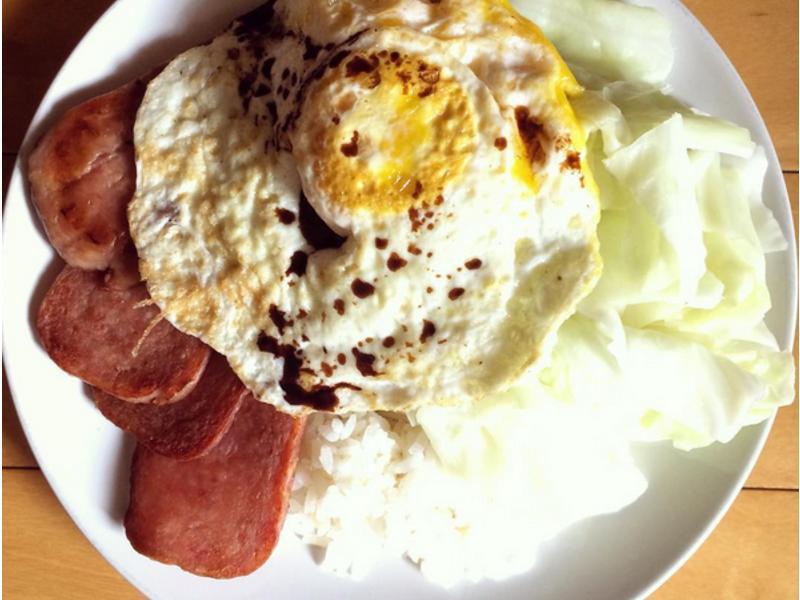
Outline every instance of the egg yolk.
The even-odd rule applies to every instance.
[[[396,51],[381,50],[356,55],[345,61],[330,78],[321,94],[329,105],[344,108],[324,131],[317,172],[319,185],[331,201],[351,211],[365,210],[374,213],[397,213],[433,200],[459,178],[477,146],[477,121],[471,101],[460,85],[441,68],[419,57],[409,56]]]

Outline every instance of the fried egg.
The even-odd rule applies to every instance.
[[[226,356],[241,379],[260,399],[294,415],[312,411],[409,410],[422,405],[475,401],[510,384],[548,352],[555,331],[593,286],[600,271],[596,232],[599,210],[595,187],[583,157],[583,138],[567,98],[580,90],[551,43],[506,4],[492,0],[444,0],[435,4],[411,0],[270,3],[234,22],[221,36],[174,59],[150,85],[136,119],[137,190],[129,209],[129,222],[151,296],[174,326],[201,339]]]

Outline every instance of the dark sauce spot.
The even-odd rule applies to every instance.
[[[375,290],[375,287],[367,282],[357,278],[352,282],[351,287],[353,294],[362,299],[366,298],[373,294]]]
[[[301,192],[299,207],[299,225],[301,232],[309,244],[317,250],[341,247],[346,238],[338,235],[324,222],[314,210],[303,193]]]
[[[311,38],[306,36],[304,39],[305,50],[303,56],[303,60],[312,60],[316,59],[323,46],[315,44]]]
[[[408,216],[411,223],[412,231],[417,232],[424,222],[420,219],[419,210],[413,207],[408,209]]]
[[[336,311],[340,316],[345,314],[345,304],[343,300],[342,299],[338,299],[334,301],[333,306]]]
[[[298,383],[302,367],[302,362],[295,349],[289,345],[280,344],[274,337],[268,336],[262,332],[257,339],[257,345],[260,351],[270,353],[277,357],[283,359],[283,367],[282,374],[279,384],[283,392],[285,401],[292,405],[305,405],[318,410],[330,411],[336,408],[338,401],[335,390],[342,388],[357,390],[362,389],[349,383],[341,383],[331,386],[319,384],[315,385],[309,390],[305,389]]]
[[[423,320],[423,326],[421,334],[419,339],[421,343],[425,343],[429,338],[435,334],[436,328],[433,322],[427,320]]]
[[[351,138],[349,142],[341,145],[340,148],[342,154],[348,157],[353,157],[357,156],[358,152],[358,145],[359,135],[358,131],[353,131]]]
[[[351,54],[350,50],[342,49],[337,52],[326,62],[324,61],[318,64],[304,79],[295,93],[295,108],[287,115],[280,126],[280,131],[285,132],[293,129],[300,114],[308,88],[314,81],[321,79],[329,68],[336,68]],[[367,29],[363,29],[354,33],[343,42],[336,44],[327,44],[324,49],[332,51],[336,48],[345,47],[355,42]]]
[[[568,153],[565,159],[561,165],[561,171],[572,170],[579,171],[581,167],[580,158],[579,153],[573,151]]]
[[[470,270],[475,270],[479,269],[482,265],[482,261],[478,258],[474,258],[469,260],[465,263],[465,267]]]
[[[272,68],[276,60],[275,57],[269,57],[262,63],[261,68],[261,73],[265,79],[271,79],[272,75]]]
[[[333,370],[332,366],[325,362],[321,362],[321,368],[323,372],[326,377],[331,377],[333,374]]]
[[[361,74],[366,74],[370,73],[376,69],[379,63],[379,60],[375,55],[368,58],[361,55],[356,55],[346,64],[346,77],[355,77]]]
[[[275,304],[271,304],[269,310],[269,316],[271,320],[278,330],[282,336],[287,325],[291,325],[292,321],[286,319],[285,311],[280,310]]]
[[[244,78],[240,80],[238,88],[238,93],[240,97],[245,98],[250,91],[254,80],[248,78]]]
[[[383,347],[387,348],[391,348],[395,345],[395,341],[394,337],[390,336],[384,338],[382,342]]]
[[[306,272],[308,260],[308,254],[299,250],[292,254],[289,267],[286,272],[286,275],[294,274],[301,278]]]
[[[346,355],[340,352],[337,356],[337,362],[341,365],[345,365],[346,363]]]
[[[393,272],[397,271],[407,265],[407,261],[394,252],[392,252],[387,262],[387,266],[389,270]]]
[[[388,240],[384,238],[375,238],[375,244],[376,248],[382,250],[387,248],[388,246]]]
[[[238,88],[238,93],[242,101],[245,112],[249,109],[250,102],[252,97],[251,90],[253,84],[253,80],[247,77],[240,80]]]
[[[528,158],[531,163],[540,163],[544,162],[545,154],[541,139],[544,134],[544,129],[541,123],[533,118],[526,107],[519,106],[515,108],[514,112],[517,125],[521,138],[525,147]]]
[[[507,146],[507,141],[505,137],[497,137],[494,142],[494,146],[499,150],[504,150]]]
[[[281,223],[285,225],[291,225],[295,220],[295,214],[290,210],[282,208],[276,208],[275,211],[278,218]]]
[[[270,115],[272,122],[276,122],[278,117],[276,103],[273,101],[268,101],[266,104],[266,108]]]
[[[380,374],[373,367],[376,358],[373,354],[363,353],[353,346],[352,353],[356,360],[356,367],[363,376],[376,376]]]
[[[419,198],[423,190],[423,188],[422,184],[420,180],[416,180],[414,188],[412,193],[412,197],[415,199]]]
[[[257,340],[257,346],[260,351],[264,352],[268,352],[276,355],[280,354],[280,345],[275,337],[269,336],[262,332],[259,336]]]
[[[239,58],[240,54],[240,50],[237,48],[229,48],[227,52],[227,55],[230,60],[236,60]]]
[[[413,255],[420,255],[423,251],[415,245],[414,244],[410,244],[407,249],[408,252]]]
[[[341,50],[332,57],[329,63],[329,66],[334,69],[338,67],[351,52],[348,50]]]
[[[462,296],[465,292],[465,288],[454,288],[449,291],[448,296],[450,300],[455,300]]]
[[[424,82],[430,84],[434,84],[438,82],[440,78],[440,73],[439,68],[429,65],[423,61],[419,63],[418,69],[419,73],[419,78]]]

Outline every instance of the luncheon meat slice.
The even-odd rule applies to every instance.
[[[161,455],[182,460],[192,459],[207,453],[227,432],[245,395],[247,390],[230,367],[225,357],[214,352],[203,374],[193,391],[182,400],[168,405],[134,404],[114,397],[96,388],[92,390],[93,399],[103,415],[120,428],[134,435],[140,443],[152,451]]]
[[[112,289],[105,284],[103,271],[87,271],[66,265],[49,289],[39,309],[37,327],[42,344],[50,356],[61,368],[112,395],[128,401],[162,403],[178,401],[191,392],[201,375],[210,355],[210,348],[198,339],[184,334],[160,317],[160,312],[150,298],[143,283],[125,290]]]
[[[279,412],[271,405],[262,403],[249,394],[239,410],[230,429],[215,448],[203,457],[188,461],[178,461],[157,454],[138,444],[132,462],[130,502],[124,521],[127,537],[137,551],[158,561],[175,565],[195,574],[218,578],[230,578],[248,574],[263,564],[275,547],[287,509],[292,477],[297,459],[304,421]]]
[[[29,157],[28,172],[32,200],[52,245],[68,264],[87,269],[106,269],[116,254],[122,251],[129,239],[126,209],[135,189],[136,177],[133,140],[133,129],[136,113],[146,89],[148,77],[131,82],[111,92],[87,101],[68,111],[40,141]]]

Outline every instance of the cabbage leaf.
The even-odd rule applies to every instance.
[[[771,305],[766,280],[766,253],[786,250],[787,243],[774,216],[762,201],[762,189],[767,163],[763,150],[753,144],[746,129],[696,112],[658,89],[639,83],[615,82],[587,92],[576,101],[576,111],[588,135],[587,156],[600,190],[602,213],[598,231],[605,271],[594,291],[580,304],[579,313],[562,326],[550,370],[565,370],[573,400],[606,402],[629,414],[632,438],[644,440],[670,439],[678,448],[689,449],[731,439],[741,427],[768,418],[777,407],[792,402],[794,366],[790,352],[781,351],[763,319]],[[609,328],[609,311],[615,312],[620,324]]]
[[[567,62],[606,78],[655,83],[663,82],[671,71],[674,55],[670,39],[670,27],[666,19],[654,9],[636,6],[615,0],[513,0],[512,4],[522,14],[538,25],[545,35],[554,43]]]

